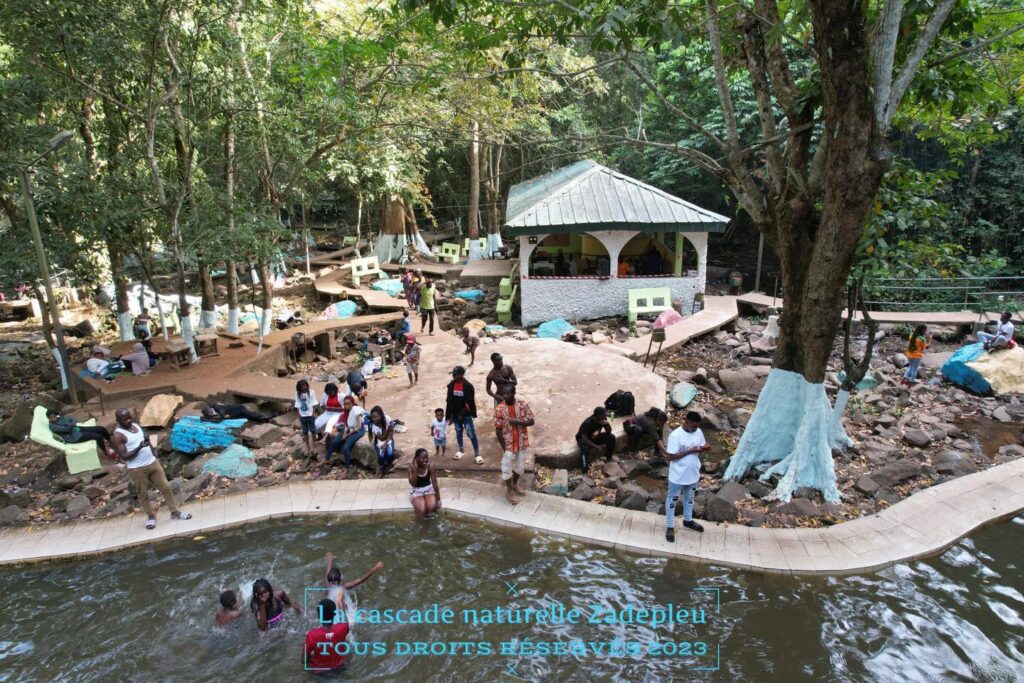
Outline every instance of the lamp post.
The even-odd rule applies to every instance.
[[[29,170],[35,165],[68,142],[74,136],[72,131],[64,130],[50,139],[47,151],[31,162],[20,167],[19,172],[23,194],[25,210],[35,247],[41,277],[44,284],[48,307],[56,340],[59,362],[73,404],[78,404],[78,395],[70,371],[65,343],[56,300],[54,295],[45,252],[30,189]]]

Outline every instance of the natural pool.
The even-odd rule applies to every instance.
[[[304,588],[322,585],[327,550],[335,553],[348,580],[383,559],[386,569],[353,592],[360,609],[425,608],[435,602],[453,609],[497,607],[542,608],[553,600],[569,606],[623,609],[667,604],[706,609],[706,625],[670,628],[622,624],[443,626],[356,625],[359,642],[453,641],[566,641],[703,642],[720,646],[720,672],[694,671],[693,666],[715,666],[715,658],[575,656],[542,658],[490,656],[355,656],[341,678],[363,681],[500,680],[571,680],[888,681],[1024,681],[1024,542],[1024,517],[984,530],[934,559],[898,566],[874,575],[834,578],[768,576],[675,560],[637,556],[526,531],[444,516],[425,528],[406,515],[392,518],[288,520],[249,526],[197,540],[163,544],[78,563],[28,567],[0,572],[4,595],[0,633],[0,681],[231,680],[275,681],[305,679],[300,646],[309,622],[290,614],[285,628],[259,635],[248,616],[237,629],[217,633],[211,626],[221,586],[247,589],[261,576],[301,601]],[[720,589],[721,611],[715,615],[715,592],[694,589]]]

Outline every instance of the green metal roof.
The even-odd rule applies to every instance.
[[[730,219],[687,202],[649,185],[612,170],[591,160],[584,160],[514,186],[510,190],[506,211],[506,224],[513,236],[539,234],[575,232],[590,230],[613,230],[655,232],[723,232]]]

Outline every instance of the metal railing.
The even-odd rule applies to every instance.
[[[1008,310],[1021,310],[1024,306],[1024,276],[1002,276],[994,277],[973,276],[948,278],[935,277],[923,278],[877,278],[864,282],[863,289],[866,305],[870,310],[937,311],[972,311],[980,316],[985,313]]]

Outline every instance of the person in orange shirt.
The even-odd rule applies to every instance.
[[[519,482],[525,470],[525,459],[526,449],[529,445],[528,428],[535,424],[534,414],[524,401],[516,399],[515,386],[505,391],[502,401],[495,407],[494,422],[497,438],[502,448],[501,477],[507,488],[507,499],[514,505],[518,503],[517,493],[521,495],[527,493]]]
[[[923,359],[924,350],[930,346],[930,335],[928,334],[926,325],[922,324],[915,328],[909,339],[906,353],[909,363],[903,376],[900,382],[903,385],[909,387],[915,383],[917,374]]]

